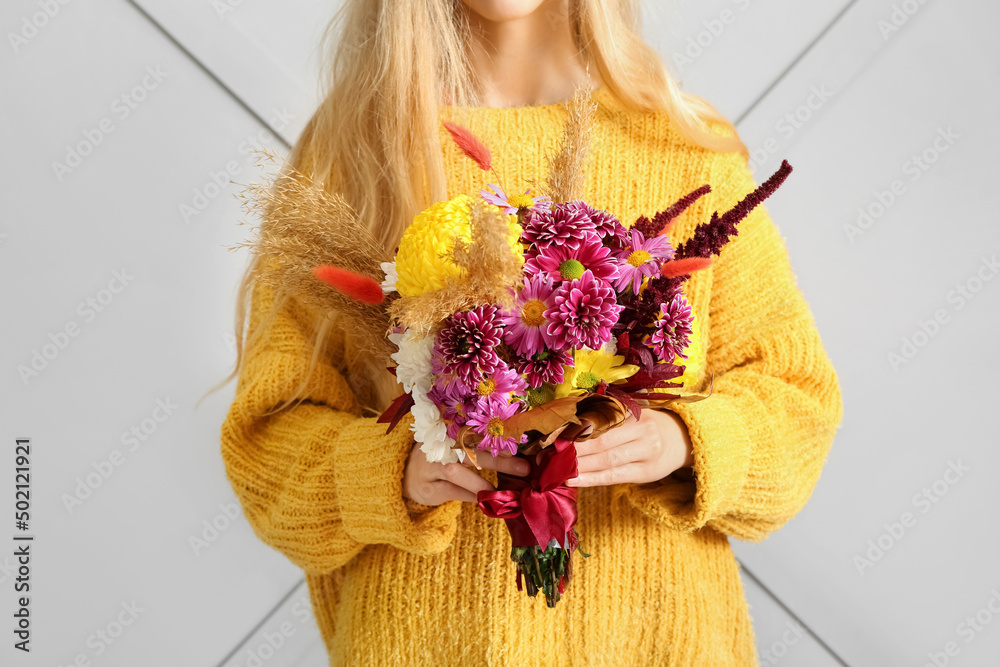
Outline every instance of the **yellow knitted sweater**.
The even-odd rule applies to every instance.
[[[304,570],[316,619],[334,665],[602,665],[741,666],[757,664],[751,618],[728,536],[758,542],[799,512],[812,493],[843,413],[838,379],[790,266],[784,241],[763,205],[744,220],[711,269],[694,273],[686,288],[708,355],[695,388],[705,389],[714,371],[714,393],[706,400],[675,407],[690,431],[695,465],[656,483],[580,488],[578,528],[587,559],[576,553],[574,579],[554,610],[516,590],[509,536],[502,520],[486,518],[474,504],[452,501],[436,507],[421,507],[401,497],[401,479],[412,441],[407,419],[390,434],[372,418],[361,417],[357,396],[341,371],[342,348],[335,347],[307,380],[312,346],[308,313],[298,303],[287,305],[247,353],[234,401],[221,429],[221,451],[228,478],[256,535]],[[652,214],[706,182],[713,190],[680,218],[671,235],[676,246],[715,210],[726,211],[757,185],[740,155],[714,153],[683,140],[668,116],[630,112],[602,88],[596,93],[599,109],[588,162],[586,200],[631,224],[639,214]],[[496,167],[507,188],[523,192],[529,179],[545,176],[545,155],[556,151],[567,112],[563,104],[503,109],[475,109],[460,117],[492,147]],[[452,195],[484,188],[484,174],[462,156],[442,129],[442,146]],[[274,296],[260,286],[253,293],[249,330],[258,327]],[[306,401],[270,416],[260,415],[295,393],[304,380]],[[494,483],[495,471],[482,471]]]

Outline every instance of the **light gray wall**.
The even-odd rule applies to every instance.
[[[246,155],[251,144],[286,151],[316,104],[316,41],[337,3],[314,0],[105,0],[7,0],[0,11],[6,44],[0,45],[0,180],[3,196],[0,221],[0,439],[0,495],[10,522],[15,437],[32,440],[33,653],[27,658],[2,642],[0,664],[69,665],[81,654],[99,665],[247,665],[251,655],[265,655],[267,666],[321,666],[327,662],[298,569],[258,541],[240,514],[219,459],[218,429],[232,396],[232,386],[194,407],[202,392],[224,374],[233,360],[232,300],[245,257],[224,248],[247,237],[233,186],[257,177]],[[737,122],[763,179],[786,157],[796,174],[767,207],[787,242],[793,265],[844,386],[845,418],[816,491],[802,514],[761,544],[733,543],[741,560],[764,665],[994,665],[1000,650],[1000,547],[996,388],[1000,242],[998,146],[1000,55],[995,38],[1000,8],[988,0],[820,0],[808,3],[785,0],[644,1],[646,33],[688,89],[705,96]],[[0,556],[0,612],[9,627],[14,607],[12,547]],[[134,619],[110,645],[95,639],[131,605]]]

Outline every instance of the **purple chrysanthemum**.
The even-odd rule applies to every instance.
[[[501,395],[495,395],[484,399],[479,399],[476,406],[470,414],[467,423],[473,427],[475,431],[483,436],[478,448],[484,450],[488,449],[493,456],[497,456],[500,451],[507,451],[516,455],[519,444],[515,438],[505,436],[505,421],[510,418],[518,411],[519,403],[511,403]]]
[[[534,251],[541,251],[552,246],[563,246],[576,249],[588,239],[597,237],[593,222],[584,210],[564,204],[558,204],[551,211],[534,213],[525,220],[523,236],[524,240],[534,245]]]
[[[448,436],[456,439],[458,431],[466,422],[469,412],[473,407],[474,394],[465,384],[456,378],[440,378],[428,393],[428,396],[440,410],[442,419],[446,422]]]
[[[546,196],[538,197],[530,197],[530,190],[526,190],[523,194],[506,195],[498,184],[491,184],[487,186],[494,191],[480,190],[479,193],[486,202],[502,207],[504,214],[516,214],[521,209],[538,213],[547,212],[551,206],[551,197]]]
[[[473,389],[473,393],[480,398],[485,398],[496,395],[522,394],[527,388],[527,384],[520,374],[501,361],[501,365],[490,373],[484,373],[483,377]]]
[[[630,242],[617,254],[616,261],[618,273],[614,286],[618,292],[623,292],[631,286],[633,294],[637,294],[644,278],[651,277],[659,274],[662,263],[672,258],[674,252],[667,236],[656,236],[646,239],[639,230],[631,229],[630,234]]]
[[[573,365],[573,358],[570,353],[562,350],[544,349],[528,357],[518,357],[515,362],[519,372],[526,375],[529,387],[537,388],[545,383],[558,384],[562,383],[564,378],[564,366]]]
[[[621,248],[628,242],[628,230],[615,215],[606,210],[594,208],[582,201],[568,202],[565,206],[582,212],[589,218],[602,242],[612,248]]]
[[[469,311],[455,313],[448,318],[437,335],[434,347],[435,362],[434,372],[455,373],[470,389],[486,374],[496,369],[501,363],[495,348],[501,343],[500,317],[496,305],[483,305]]]
[[[554,290],[554,284],[551,279],[543,276],[524,278],[524,286],[517,294],[514,308],[501,314],[501,320],[505,328],[503,334],[505,342],[522,355],[531,355],[552,343],[546,331],[547,321],[543,314],[552,302],[551,296]]]
[[[617,304],[614,290],[607,284],[595,277],[591,271],[587,270],[578,278],[564,282],[554,294],[553,305],[544,315],[551,320],[547,332],[554,338],[556,348],[562,349],[586,346],[592,349],[597,349],[604,345],[611,337],[611,327],[616,323],[623,306]]]
[[[610,250],[601,244],[595,236],[591,234],[576,249],[565,245],[553,245],[540,250],[538,254],[527,259],[524,266],[524,273],[530,276],[539,275],[548,277],[558,282],[579,279],[587,270],[600,281],[613,281],[617,274],[617,269],[610,255]]]
[[[653,350],[664,362],[671,363],[676,355],[687,360],[687,355],[683,354],[683,350],[690,344],[690,336],[692,332],[692,317],[691,308],[683,294],[676,294],[669,304],[661,304],[662,315],[654,325],[654,331],[650,338]]]

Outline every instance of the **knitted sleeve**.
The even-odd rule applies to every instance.
[[[415,554],[436,553],[448,547],[455,533],[460,502],[454,501],[430,508],[403,501],[401,483],[405,464],[413,442],[408,422],[403,420],[391,434],[373,418],[362,418],[357,400],[344,376],[334,366],[343,355],[342,344],[332,344],[311,374],[306,374],[313,351],[311,313],[293,299],[280,307],[262,335],[248,345],[234,400],[221,428],[221,450],[226,474],[256,535],[308,573],[326,573],[343,566],[367,544],[388,544]],[[258,283],[252,294],[248,339],[274,303],[274,292]],[[304,382],[304,400],[270,415],[264,414],[294,394]]]
[[[648,517],[685,532],[708,526],[739,539],[759,541],[784,524],[805,505],[815,486],[843,414],[842,399],[837,375],[823,345],[812,314],[793,274],[784,241],[763,205],[738,224],[738,234],[723,249],[712,267],[706,378],[714,372],[714,388],[710,398],[673,407],[687,425],[693,448],[693,474],[686,470],[655,483],[619,485],[615,492]],[[712,189],[708,211],[725,212],[758,185],[738,153],[718,155],[710,169]]]

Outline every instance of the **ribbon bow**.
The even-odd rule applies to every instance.
[[[477,496],[478,506],[486,516],[505,519],[514,547],[529,547],[537,545],[544,551],[554,538],[559,545],[568,540],[570,548],[575,548],[577,540],[572,529],[577,519],[577,489],[563,485],[565,481],[577,475],[577,457],[575,443],[571,440],[559,438],[551,446],[544,449],[529,460],[531,469],[527,477],[520,477],[498,472],[498,489],[493,491],[480,491]]]

